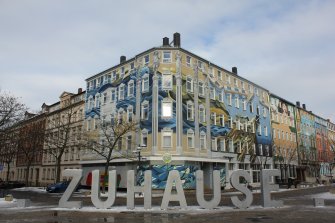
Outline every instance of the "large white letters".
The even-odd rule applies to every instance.
[[[280,176],[280,171],[276,169],[263,169],[261,172],[261,185],[262,203],[263,207],[279,207],[283,206],[283,202],[278,200],[271,200],[270,192],[273,191],[278,191],[279,189],[279,185],[277,184],[270,184],[270,177],[273,176]]]
[[[251,203],[252,203],[253,197],[252,192],[248,189],[246,185],[240,184],[239,180],[242,176],[249,184],[251,180],[250,177],[250,176],[246,171],[242,170],[235,170],[237,171],[233,171],[233,172],[230,179],[231,185],[236,189],[241,192],[245,195],[245,199],[241,201],[242,200],[239,200],[237,196],[232,196],[231,199],[232,203],[238,208],[243,209],[250,207]]]
[[[104,209],[109,208],[114,204],[116,195],[116,172],[115,170],[109,171],[108,184],[108,198],[104,201],[101,200],[100,193],[100,177],[99,170],[95,170],[92,172],[92,176],[93,182],[92,180],[91,196],[91,200],[94,206],[100,209]],[[106,185],[102,185],[103,187]]]
[[[151,200],[152,196],[151,192],[152,184],[152,174],[151,170],[145,171],[145,175],[144,186],[135,186],[134,183],[134,171],[130,169],[127,173],[127,208],[130,209],[134,209],[135,207],[134,200],[135,192],[140,192],[144,193],[144,208],[147,209],[151,209]]]
[[[66,208],[81,208],[82,206],[82,201],[68,201],[69,199],[72,195],[79,184],[81,179],[82,179],[82,170],[78,169],[66,169],[65,171],[64,169],[63,176],[66,177],[72,177],[72,179],[69,185],[59,201],[59,207]]]
[[[177,170],[173,170],[169,172],[169,175],[167,180],[166,187],[164,192],[163,199],[161,205],[161,209],[167,209],[170,201],[179,201],[180,205],[180,207],[186,209],[187,205],[184,193],[182,186],[182,184],[179,173]],[[176,194],[172,194],[172,191],[173,183],[175,183],[176,190]]]
[[[216,208],[219,204],[221,200],[221,192],[220,175],[220,171],[216,170],[213,171],[213,197],[210,201],[206,201],[204,197],[204,188],[203,171],[199,170],[197,171],[196,172],[196,195],[198,204],[203,208],[207,209],[211,209]]]

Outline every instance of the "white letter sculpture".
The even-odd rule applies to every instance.
[[[167,209],[170,201],[179,201],[180,205],[180,207],[186,209],[187,205],[184,193],[182,186],[182,184],[179,173],[177,170],[173,170],[169,172],[169,174],[166,185],[161,206],[161,209]],[[172,190],[173,184],[175,181],[176,189],[177,194],[172,194]]]
[[[249,184],[251,180],[250,177],[250,176],[246,171],[242,170],[235,170],[237,171],[233,171],[233,172],[230,179],[231,185],[236,189],[241,192],[245,195],[245,199],[241,201],[242,200],[239,200],[238,196],[233,196],[232,195],[231,200],[234,206],[238,207],[236,208],[244,209],[248,208],[251,205],[253,198],[252,192],[248,189],[246,185],[240,184],[239,180],[240,178],[241,177],[246,178],[245,179]]]
[[[81,208],[82,206],[82,201],[68,201],[69,199],[72,195],[79,184],[82,178],[82,170],[80,169],[65,169],[63,172],[63,177],[72,177],[72,179],[69,185],[59,201],[59,207],[64,208]]]
[[[106,200],[104,201],[101,200],[100,187],[100,174],[99,170],[94,170],[92,173],[92,181],[91,196],[91,200],[93,204],[96,208],[102,209],[106,209],[111,207],[114,204],[116,195],[116,172],[115,170],[109,171],[108,184],[108,196]],[[102,185],[103,187],[106,185]]]
[[[279,200],[271,200],[270,192],[273,191],[277,191],[280,189],[279,188],[278,184],[270,184],[270,177],[273,176],[280,176],[280,171],[276,169],[263,169],[261,172],[261,185],[262,203],[263,207],[279,207],[283,206],[283,202]]]
[[[152,172],[149,170],[145,171],[145,175],[144,186],[135,186],[134,183],[134,170],[129,170],[127,173],[127,208],[129,209],[133,209],[135,208],[135,204],[134,200],[135,192],[140,192],[144,193],[144,209],[151,209],[152,201],[151,203],[152,195],[152,190],[151,192],[152,184]]]
[[[220,175],[220,171],[216,170],[213,171],[213,197],[210,201],[206,201],[204,197],[204,188],[203,171],[201,170],[197,170],[196,173],[196,193],[197,201],[200,206],[205,209],[211,209],[216,208],[219,204],[221,200],[221,192]]]

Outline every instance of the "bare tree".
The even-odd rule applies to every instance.
[[[30,168],[34,165],[40,163],[42,158],[43,146],[44,141],[45,125],[45,117],[36,116],[35,117],[22,123],[20,127],[19,134],[18,156],[17,160],[18,164],[22,164],[26,166],[26,170],[25,181],[26,185],[28,185],[29,181]]]
[[[26,110],[27,110],[26,106],[23,103],[19,102],[18,98],[12,95],[5,92],[1,92],[1,89],[0,91],[0,131],[4,131],[5,128],[7,128],[22,119]]]
[[[79,118],[81,120],[78,113],[79,109],[78,107],[71,106],[63,111],[49,116],[47,119],[47,129],[45,138],[44,153],[51,155],[55,160],[56,178],[56,182],[60,182],[61,172],[61,166],[62,158],[69,148],[69,146],[79,146],[79,142],[75,139],[78,135],[72,134],[71,130],[74,126],[74,123],[77,123]],[[76,134],[81,134],[81,132],[77,132]]]
[[[330,155],[330,160],[329,158],[330,162],[329,161],[330,169],[330,175],[332,175],[332,171],[334,167],[335,163],[335,139],[333,139],[329,138]]]
[[[13,128],[8,128],[1,132],[0,133],[0,162],[6,164],[7,168],[6,181],[8,182],[10,179],[10,173],[11,165],[14,161],[16,157],[18,148],[18,132]]]
[[[118,158],[133,158],[132,151],[129,151],[129,148],[122,150],[122,140],[127,137],[131,137],[131,135],[136,129],[138,125],[136,121],[126,122],[121,119],[112,119],[111,121],[107,121],[103,119],[97,119],[98,122],[97,127],[97,131],[93,131],[87,132],[84,138],[85,147],[90,150],[97,154],[101,157],[106,161],[104,168],[104,178],[103,185],[106,185],[107,181],[108,168],[112,160]],[[131,138],[130,140],[134,146],[134,140]]]

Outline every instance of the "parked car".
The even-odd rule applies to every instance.
[[[47,192],[52,193],[60,193],[64,192],[67,188],[70,182],[71,181],[62,181],[64,182],[60,182],[48,185],[46,189]]]
[[[17,181],[9,181],[7,182],[2,182],[0,185],[0,189],[11,189],[24,187],[25,185],[24,183]]]

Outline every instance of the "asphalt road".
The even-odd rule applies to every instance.
[[[61,194],[52,194],[31,192],[9,191],[15,198],[22,199],[31,199],[34,208],[20,209],[0,209],[0,222],[9,222],[13,223],[20,222],[51,222],[56,223],[79,222],[125,222],[129,223],[136,222],[155,223],[176,222],[180,223],[221,222],[232,222],[236,223],[243,222],[269,222],[273,223],[278,222],[283,222],[287,223],[292,222],[297,223],[301,222],[305,223],[312,222],[335,222],[335,200],[328,200],[325,207],[313,207],[313,201],[309,195],[328,192],[331,186],[324,186],[305,189],[293,190],[272,194],[272,199],[280,199],[284,201],[284,208],[260,208],[260,198],[259,194],[254,194],[253,207],[246,210],[232,209],[202,210],[193,210],[180,211],[173,207],[169,210],[165,211],[148,212],[128,211],[122,212],[94,211],[90,210],[89,212],[73,210],[50,210],[50,207],[56,207],[60,198]],[[197,205],[195,194],[189,191],[186,195],[187,205],[192,206]],[[232,206],[230,199],[231,194],[223,194],[220,206]],[[73,200],[84,200],[84,206],[92,206],[90,198],[80,197],[78,193]],[[121,198],[117,197],[115,206],[122,206],[126,205],[126,198]],[[162,198],[160,196],[153,198],[153,206],[160,206]],[[143,207],[143,198],[137,198],[136,204]],[[170,203],[171,207],[179,203]]]

